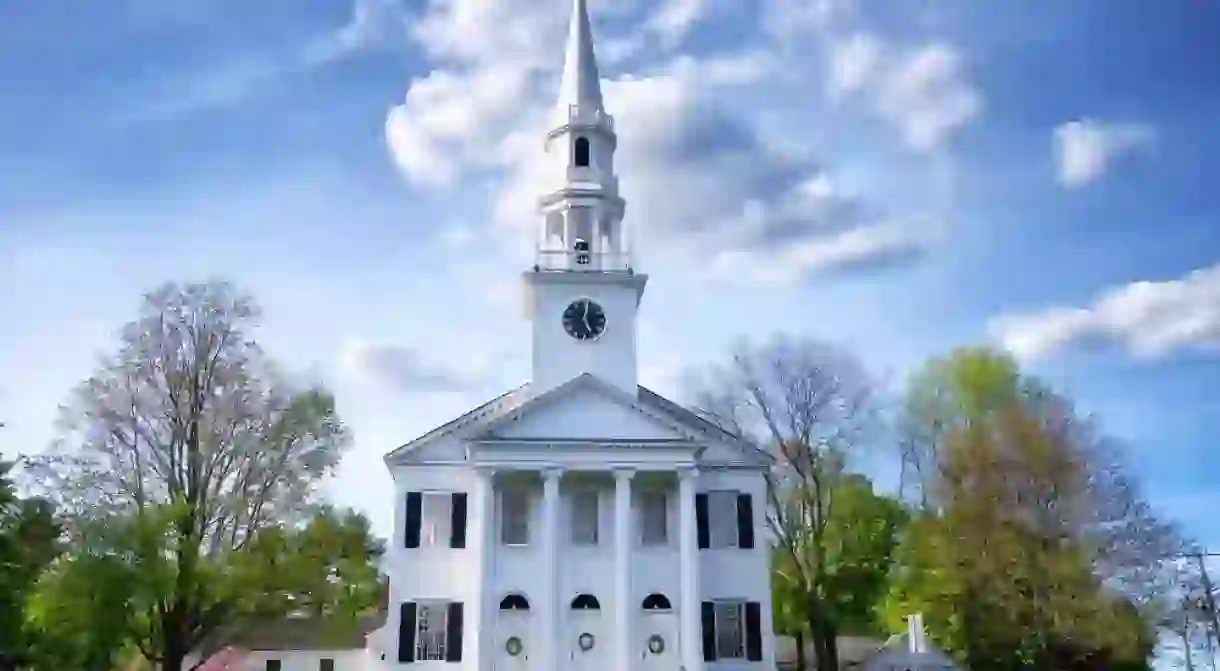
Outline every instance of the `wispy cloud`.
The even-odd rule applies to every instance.
[[[1091,119],[1084,119],[1065,123],[1055,128],[1053,135],[1053,148],[1057,165],[1057,177],[1060,184],[1066,188],[1073,189],[1083,187],[1100,179],[1120,159],[1146,150],[1152,145],[1155,135],[1154,130],[1149,124],[1124,122],[1107,122]]]
[[[201,69],[183,72],[175,71],[159,76],[147,84],[139,84],[127,90],[124,110],[119,116],[127,121],[168,120],[203,111],[235,105],[271,85],[281,78],[304,73],[351,57],[365,51],[403,43],[409,32],[409,17],[399,0],[353,0],[349,19],[339,27],[323,31],[298,43],[282,49],[231,53]]]
[[[992,333],[1010,350],[1020,357],[1031,359],[1052,355],[1071,346],[1092,343],[1116,344],[1132,354],[1142,358],[1157,358],[1188,349],[1220,350],[1220,264],[1194,271],[1179,279],[1162,281],[1140,281],[1107,290],[1086,307],[1054,307],[1041,311],[996,318],[991,325]]]
[[[431,356],[419,350],[405,346],[374,343],[353,339],[346,342],[339,355],[338,370],[340,374],[352,376],[360,380],[373,382],[400,393],[424,393],[465,392],[478,387],[487,381],[492,370],[492,361],[488,352],[478,349],[463,352],[457,360],[453,358],[459,349],[447,348],[443,353],[433,352]]]

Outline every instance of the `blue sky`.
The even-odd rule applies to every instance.
[[[782,331],[848,342],[869,366],[892,381],[925,358],[963,343],[1006,344],[1125,440],[1155,502],[1217,550],[1220,460],[1213,459],[1208,430],[1220,419],[1220,232],[1220,197],[1211,178],[1220,150],[1220,4],[1210,0],[985,3],[821,0],[591,0],[608,105],[618,121],[620,174],[650,283],[640,336],[645,384],[679,395],[679,372],[715,359],[734,338]],[[337,499],[366,508],[385,533],[394,509],[380,454],[528,376],[528,326],[517,307],[517,274],[528,262],[540,120],[553,100],[568,9],[567,0],[336,0],[325,2],[208,0],[7,3],[0,8],[0,281],[0,400],[6,452],[37,450],[50,440],[55,407],[137,309],[140,293],[167,279],[231,278],[255,294],[268,312],[261,340],[284,363],[331,383],[358,440],[332,488]]]

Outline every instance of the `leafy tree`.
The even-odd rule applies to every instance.
[[[65,669],[110,669],[130,638],[132,628],[134,587],[139,579],[133,566],[119,557],[89,553],[60,557],[40,578],[26,605],[26,629],[32,652],[31,669],[50,671]]]
[[[920,461],[920,500],[925,509],[905,537],[886,610],[892,624],[907,613],[918,610],[928,614],[932,638],[948,650],[957,652],[973,668],[1110,668],[1142,663],[1152,647],[1146,607],[1155,590],[1148,582],[1179,543],[1172,527],[1157,520],[1124,470],[1113,445],[1064,398],[1019,371],[1010,357],[974,348],[932,362],[913,378],[906,405],[907,459]]]
[[[373,612],[379,607],[384,585],[377,563],[385,552],[384,543],[373,535],[370,521],[364,514],[351,510],[340,510],[327,506],[320,509],[305,526],[292,535],[292,571],[297,577],[298,606],[316,617],[335,616],[353,618]]]
[[[871,501],[861,492],[872,488],[845,483],[845,466],[850,455],[864,446],[877,419],[868,378],[859,362],[842,350],[817,341],[777,340],[762,347],[742,346],[727,364],[710,370],[696,396],[700,413],[722,427],[745,438],[774,458],[768,477],[767,523],[777,548],[784,590],[803,599],[800,611],[809,627],[819,671],[838,671],[836,638],[842,626],[865,625],[864,607],[849,592],[861,588],[866,592],[875,576],[866,568],[857,569],[850,564],[863,552],[887,545],[866,532],[863,542],[851,536],[864,529],[846,516],[836,515],[837,506],[872,511]],[[876,566],[884,561],[868,559],[863,566]],[[883,534],[889,527],[888,517],[879,524]]]
[[[60,528],[54,517],[52,508],[47,501],[37,498],[20,498],[9,475],[14,465],[9,462],[0,462],[0,670],[14,669],[27,661],[29,644],[23,630],[24,602],[45,566],[51,562],[59,551]]]
[[[96,372],[77,389],[63,410],[61,439],[53,451],[33,460],[30,479],[54,499],[68,519],[72,539],[79,548],[90,545],[89,532],[123,519],[137,530],[124,550],[140,568],[136,580],[136,642],[142,652],[166,671],[181,671],[183,657],[220,626],[249,613],[262,614],[273,605],[253,584],[239,582],[256,574],[232,569],[246,564],[261,531],[306,517],[321,478],[332,472],[348,442],[330,394],[320,387],[301,388],[283,376],[250,336],[261,312],[251,299],[224,282],[185,285],[167,284],[146,296],[139,317],[124,328],[117,352],[103,359]]]
[[[908,519],[908,512],[896,499],[875,493],[869,480],[860,474],[847,474],[834,485],[833,506],[824,539],[826,559],[826,593],[833,604],[832,608],[839,633],[844,635],[875,636],[888,632],[887,624],[878,617],[877,606],[884,596],[888,587],[888,577],[901,536]]]

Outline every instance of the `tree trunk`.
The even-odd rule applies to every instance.
[[[815,648],[817,671],[839,671],[835,629],[833,625],[825,616],[818,598],[810,593],[807,603],[807,610],[806,614]]]
[[[794,638],[796,646],[796,657],[797,671],[807,671],[807,661],[805,648],[806,644],[804,632],[799,629],[795,634]]]
[[[180,606],[176,606],[167,613],[162,616],[163,638],[163,660],[159,671],[183,671],[185,657],[187,652],[181,624]]]

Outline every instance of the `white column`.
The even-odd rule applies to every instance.
[[[496,541],[494,518],[494,471],[486,467],[475,467],[476,479],[471,509],[475,532],[470,540],[477,554],[476,571],[476,596],[471,600],[475,611],[472,619],[475,633],[475,668],[479,671],[488,671],[491,667],[491,652],[493,641],[491,634],[494,630],[493,618],[495,613],[493,582],[493,554]]]
[[[632,669],[633,646],[632,622],[639,608],[632,597],[631,580],[631,551],[634,539],[631,484],[634,473],[631,469],[614,470],[615,485],[614,514],[615,533],[614,540],[614,584],[615,624],[614,669]]]
[[[695,503],[697,470],[693,468],[679,469],[679,558],[681,599],[679,608],[680,624],[680,646],[683,671],[700,671],[702,667],[702,636],[699,568]]]
[[[544,479],[542,517],[542,569],[545,581],[543,636],[543,662],[542,667],[544,671],[559,671],[560,666],[561,616],[563,605],[560,601],[559,576],[557,565],[559,546],[559,516],[560,496],[559,487],[562,471],[556,468],[550,468],[543,471]]]

